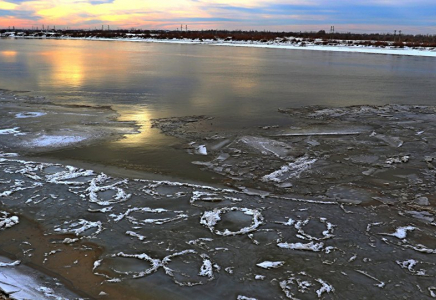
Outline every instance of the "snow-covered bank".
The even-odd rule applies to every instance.
[[[345,52],[375,54],[402,55],[413,56],[436,57],[436,47],[415,47],[405,44],[399,47],[395,43],[368,41],[365,45],[364,41],[342,40],[327,41],[322,39],[308,39],[289,37],[284,41],[280,39],[265,41],[246,41],[226,39],[197,39],[181,38],[165,39],[153,37],[147,38],[132,34],[128,37],[105,38],[103,37],[82,37],[58,36],[48,33],[47,35],[37,36],[9,36],[9,38],[24,39],[52,39],[75,40],[102,41],[136,42],[151,43],[184,44],[217,46],[238,47],[264,48],[273,49],[300,50],[339,52]]]
[[[360,44],[350,44],[349,41],[341,41],[333,43],[328,43],[325,45],[323,40],[316,40],[310,41],[288,37],[289,42],[278,41],[236,41],[220,39],[213,40],[187,39],[168,39],[146,38],[137,37],[123,38],[107,38],[93,37],[79,38],[66,36],[56,37],[56,39],[81,40],[104,41],[144,42],[149,43],[189,44],[217,46],[240,47],[265,48],[272,49],[301,50],[340,52],[346,52],[372,54],[398,55],[411,56],[436,57],[436,48],[432,47],[407,47],[409,46],[398,47],[393,45],[383,46],[368,46]],[[27,36],[19,38],[34,39],[37,37]]]
[[[398,55],[413,56],[436,57],[436,49],[415,49],[407,47],[401,48],[390,47],[382,48],[378,47],[356,46],[339,45],[335,46],[323,45],[307,44],[304,46],[291,45],[269,44],[257,43],[259,44],[250,44],[228,43],[217,43],[216,45],[226,46],[245,47],[267,48],[272,49],[304,50],[320,51],[341,52],[366,53],[364,54],[375,54]]]

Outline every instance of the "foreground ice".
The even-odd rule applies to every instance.
[[[69,145],[77,143],[82,141],[86,139],[85,137],[81,136],[57,136],[59,135],[51,136],[44,135],[42,136],[34,139],[28,142],[30,147],[56,147]]]
[[[382,288],[384,297],[390,298],[401,293],[410,298],[431,298],[436,274],[433,270],[436,265],[434,225],[419,221],[402,208],[384,205],[370,207],[326,201],[320,202],[294,197],[274,195],[256,195],[252,193],[180,182],[114,178],[104,173],[56,164],[34,162],[16,157],[2,157],[0,161],[0,197],[5,211],[1,220],[5,233],[17,228],[17,253],[19,261],[30,260],[33,264],[48,268],[58,266],[57,272],[73,281],[78,279],[69,278],[68,272],[73,266],[86,269],[89,283],[80,287],[97,298],[107,294],[110,299],[113,287],[125,294],[126,299],[136,299],[128,292],[147,296],[153,283],[153,293],[165,292],[177,299],[214,299],[252,297],[259,299],[326,299],[364,297],[378,298]],[[38,220],[53,243],[38,246],[44,255],[32,255],[35,247],[20,238],[21,218]],[[87,264],[74,256],[90,248],[89,241],[105,249]],[[57,294],[56,286],[31,283],[31,293],[39,293],[41,299]],[[17,261],[4,261],[0,268],[14,270],[24,264]],[[13,289],[29,292],[23,285],[12,283]],[[6,291],[8,287],[0,284],[0,288]]]
[[[42,97],[34,97],[21,94],[17,95],[9,91],[0,90],[0,137],[0,148],[23,153],[39,153],[47,150],[64,148],[88,144],[98,141],[122,138],[124,134],[132,134],[137,133],[137,127],[134,123],[117,121],[118,114],[109,107],[95,107],[75,105],[66,106],[53,104]]]
[[[261,299],[305,299],[394,298],[400,295],[412,299],[431,299],[435,293],[436,239],[435,235],[434,190],[436,183],[436,144],[436,107],[389,105],[336,108],[312,107],[279,111],[290,117],[295,126],[270,126],[233,133],[212,134],[197,123],[211,120],[206,115],[154,120],[153,125],[166,133],[185,140],[187,152],[204,156],[198,165],[223,176],[227,188],[173,181],[160,181],[113,177],[105,173],[59,164],[35,162],[17,155],[15,150],[0,152],[0,199],[2,206],[0,243],[18,257],[5,265],[14,269],[16,260],[52,270],[95,298],[146,299],[151,291],[169,299],[235,299],[242,297]],[[26,130],[26,136],[2,135],[8,141],[68,135],[47,133],[29,137]],[[29,235],[29,240],[22,238],[34,227],[41,228],[40,242]],[[3,126],[20,133],[22,128]],[[39,224],[29,226],[29,219]]]
[[[42,273],[28,267],[21,265],[19,261],[14,262],[5,257],[0,257],[0,290],[7,294],[10,299],[15,300],[32,300],[36,299],[47,300],[56,299],[60,300],[65,299],[79,299],[79,297],[67,289],[60,283],[56,280]]]

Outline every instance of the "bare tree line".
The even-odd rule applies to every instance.
[[[333,45],[344,42],[356,45],[377,46],[381,47],[388,46],[405,47],[436,47],[436,35],[426,35],[420,34],[414,35],[401,33],[401,31],[390,33],[353,33],[349,32],[345,33],[320,30],[316,32],[284,32],[228,30],[206,30],[196,31],[186,30],[181,29],[172,31],[162,30],[141,30],[137,29],[123,30],[105,30],[101,29],[89,30],[51,30],[50,32],[33,29],[31,30],[19,30],[1,29],[0,32],[4,35],[14,31],[15,35],[41,37],[48,34],[52,37],[64,37],[87,38],[91,37],[100,38],[126,38],[134,36],[138,38],[171,39],[212,40],[240,41],[275,42],[310,42],[318,44]]]

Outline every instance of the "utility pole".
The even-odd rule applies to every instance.
[[[181,24],[181,31],[183,31],[183,24]]]

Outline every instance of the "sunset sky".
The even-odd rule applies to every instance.
[[[45,27],[94,29],[108,26],[112,29],[121,28],[160,29],[176,30],[182,24],[192,30],[211,29],[229,29],[287,31],[307,31],[330,30],[330,26],[334,25],[337,32],[390,32],[400,30],[405,33],[436,34],[436,0],[249,0],[162,0],[158,1],[140,0],[0,0],[0,28],[14,27],[19,28]]]

